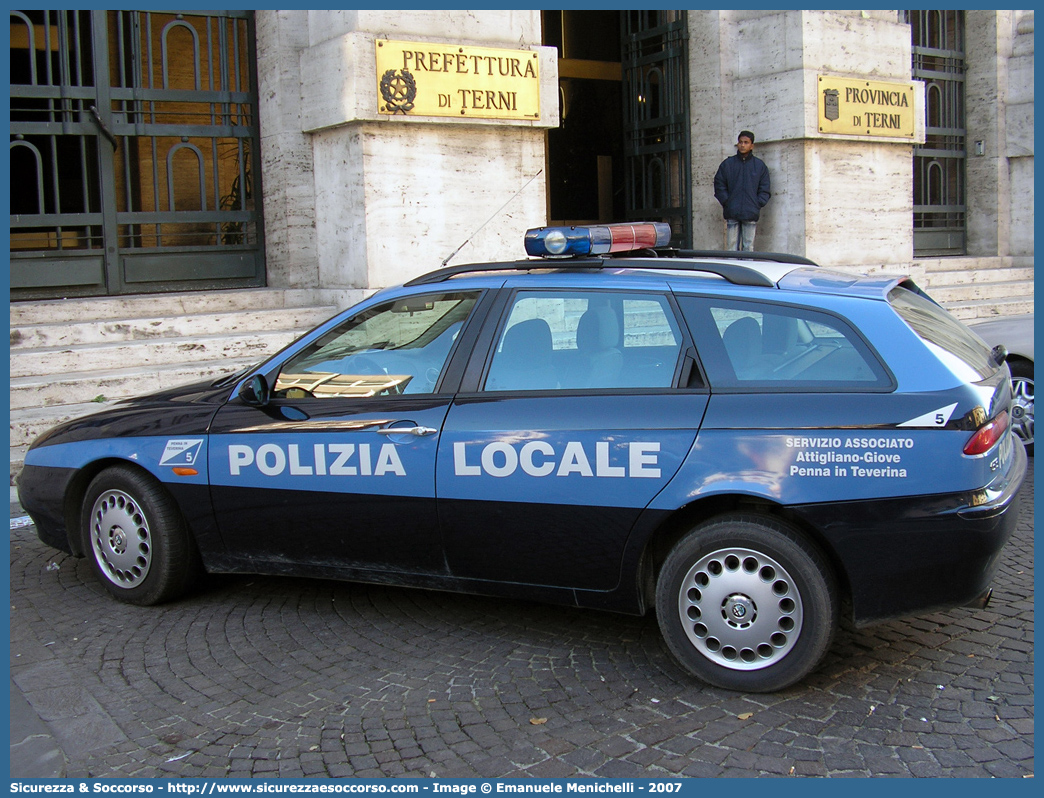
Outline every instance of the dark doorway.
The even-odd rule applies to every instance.
[[[586,224],[624,220],[622,82],[620,16],[618,11],[542,11],[544,44],[558,47],[560,127],[548,133],[548,173],[549,219],[552,224]]]
[[[675,246],[691,246],[691,184],[689,163],[687,17],[685,11],[584,11],[542,11],[544,45],[558,47],[560,127],[548,132],[547,144],[549,224],[584,224],[644,220],[669,221],[673,228]]]

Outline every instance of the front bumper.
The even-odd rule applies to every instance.
[[[32,519],[36,528],[38,537],[47,545],[65,552],[79,554],[70,543],[64,511],[65,496],[69,486],[76,473],[75,469],[25,465],[18,479],[18,492],[20,504]]]
[[[821,532],[822,539],[849,588],[854,621],[860,625],[931,610],[972,604],[986,593],[1004,547],[1018,521],[1020,502],[1019,492],[1028,467],[1024,447],[1017,441],[1010,468],[984,489],[962,493],[837,504],[807,505],[793,509],[797,518]]]

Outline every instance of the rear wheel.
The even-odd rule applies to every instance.
[[[657,583],[656,605],[660,628],[669,648],[684,668],[702,680],[719,687],[746,692],[768,692],[782,689],[802,679],[815,667],[828,649],[838,622],[838,604],[834,578],[822,555],[793,529],[771,518],[731,516],[712,520],[696,527],[678,542],[663,564]]]
[[[1028,455],[1033,456],[1034,430],[1034,386],[1033,363],[1019,360],[1009,363],[1012,377],[1013,398],[1012,421],[1014,434],[1023,441]]]
[[[173,499],[161,485],[149,475],[128,466],[113,466],[98,474],[89,485],[83,505],[82,526],[85,550],[95,573],[108,592],[121,601],[139,605],[157,604],[177,597],[186,591],[200,571],[198,556],[184,520]]]

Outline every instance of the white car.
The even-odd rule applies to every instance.
[[[1023,440],[1028,454],[1033,455],[1034,428],[1033,423],[1034,386],[1034,314],[1009,317],[968,325],[990,346],[1003,345],[1008,351],[1007,360],[1012,376],[1014,398],[1013,411],[1013,430]]]

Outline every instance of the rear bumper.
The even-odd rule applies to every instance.
[[[992,587],[986,590],[981,594],[966,604],[964,606],[979,610],[984,609],[988,606],[992,597],[993,589]]]
[[[1027,471],[1027,458],[1022,444],[1017,442],[1010,469],[984,489],[964,493],[857,502],[845,505],[825,504],[793,508],[797,517],[818,531],[850,590],[854,621],[861,625],[936,609],[980,603],[989,586],[1004,546],[1018,522],[1020,502],[1019,491]]]

